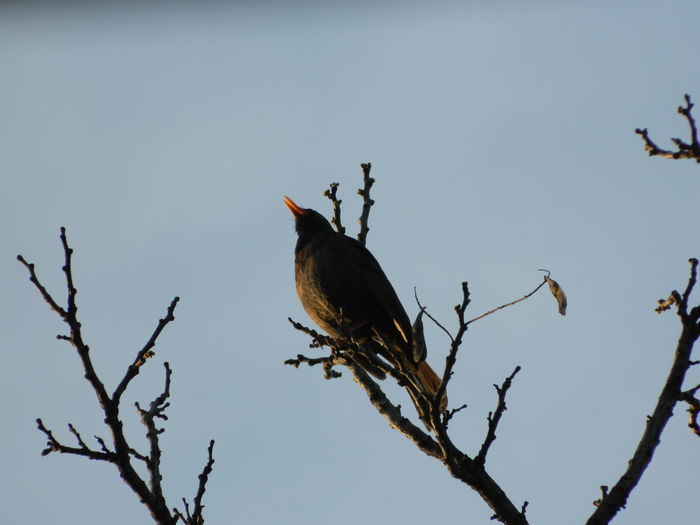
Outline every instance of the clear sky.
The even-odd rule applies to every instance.
[[[62,441],[71,442],[65,424],[71,421],[85,436],[109,436],[73,349],[54,339],[64,329],[35,292],[15,258],[18,252],[37,264],[39,274],[57,296],[63,296],[59,226],[68,227],[84,331],[100,374],[112,388],[176,294],[182,298],[175,319],[158,342],[156,355],[129,391],[122,407],[132,441],[144,447],[143,430],[131,406],[154,398],[162,387],[164,359],[174,368],[170,417],[163,437],[165,486],[171,504],[193,496],[209,438],[217,439],[214,469],[205,499],[208,524],[489,523],[490,511],[480,499],[388,426],[349,377],[325,382],[320,370],[283,367],[282,361],[307,350],[307,339],[289,326],[287,316],[308,323],[293,286],[294,223],[282,196],[329,214],[322,192],[330,182],[339,181],[348,232],[355,235],[361,162],[372,161],[376,180],[368,241],[412,317],[414,285],[433,314],[451,328],[462,280],[471,283],[471,317],[532,290],[547,267],[567,291],[570,312],[562,318],[546,292],[475,324],[467,335],[450,390],[450,402],[470,405],[451,424],[455,443],[473,454],[483,439],[487,412],[495,406],[494,384],[522,365],[486,466],[516,504],[528,499],[531,524],[583,523],[602,484],[613,484],[626,465],[665,379],[680,326],[673,314],[655,315],[655,301],[687,283],[688,257],[700,255],[697,227],[700,165],[647,157],[633,128],[648,127],[661,144],[688,131],[675,110],[687,91],[700,102],[698,1],[540,2],[375,3],[277,2],[3,3],[0,9],[0,192],[2,301],[0,343],[5,358],[0,377],[2,410],[0,499],[7,524],[149,524],[145,509],[109,465],[60,455],[39,456],[45,441],[33,422],[40,416]],[[646,525],[695,521],[700,455],[680,405],[645,476],[615,524]],[[429,361],[439,368],[448,349],[445,335],[428,325]],[[408,408],[411,403],[400,389],[386,385],[391,397]],[[694,369],[687,386],[700,381]]]

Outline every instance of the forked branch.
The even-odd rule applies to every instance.
[[[81,456],[114,464],[125,482],[146,506],[155,522],[162,525],[172,525],[180,519],[188,525],[202,525],[204,521],[202,514],[203,506],[201,502],[213,463],[213,440],[209,447],[209,458],[204,470],[200,475],[197,493],[194,500],[194,510],[191,514],[186,502],[186,516],[175,508],[171,513],[162,491],[161,458],[162,453],[159,438],[164,429],[156,427],[156,419],[166,420],[165,410],[169,407],[171,368],[165,362],[165,385],[162,393],[145,410],[137,402],[136,407],[147,430],[146,434],[150,449],[148,454],[140,453],[128,443],[120,415],[120,400],[130,382],[139,372],[140,368],[153,354],[153,347],[165,327],[174,320],[174,311],[179,300],[176,296],[170,304],[164,318],[160,320],[152,335],[133,360],[111,396],[93,366],[89,348],[83,337],[81,324],[78,318],[77,289],[74,283],[72,264],[73,249],[68,244],[65,228],[61,228],[60,237],[64,252],[65,260],[63,267],[67,291],[66,308],[61,307],[37,277],[34,264],[28,262],[21,255],[17,258],[28,270],[31,281],[47,303],[62,319],[69,329],[69,335],[59,335],[58,339],[68,341],[75,349],[81,361],[85,376],[95,392],[105,415],[104,421],[112,435],[111,447],[101,437],[95,436],[99,449],[91,448],[72,424],[67,425],[78,446],[65,445],[59,441],[41,419],[37,419],[37,428],[47,436],[47,447],[42,451],[43,455],[56,452]],[[143,478],[133,461],[145,465],[148,476]]]
[[[692,114],[692,110],[694,106],[689,95],[687,93],[684,97],[685,101],[685,106],[679,106],[676,111],[685,118],[689,126],[690,142],[686,142],[679,138],[672,138],[671,140],[678,148],[674,151],[661,148],[650,138],[647,128],[642,129],[638,128],[634,131],[641,136],[644,142],[644,147],[650,156],[659,156],[671,159],[693,159],[700,164],[700,144],[698,141],[698,132],[696,123]]]
[[[674,302],[682,325],[681,333],[677,343],[674,359],[671,369],[652,415],[647,417],[645,430],[626,470],[612,488],[608,491],[604,491],[602,497],[596,501],[597,507],[587,522],[587,525],[607,525],[625,505],[631,492],[635,488],[652,459],[655,449],[659,445],[662,432],[673,414],[673,410],[678,402],[691,400],[691,410],[693,395],[698,388],[683,392],[683,383],[687,372],[694,362],[691,358],[694,345],[700,335],[700,306],[695,306],[688,312],[688,301],[696,283],[698,259],[690,259],[691,270],[688,283],[682,297],[675,289],[671,295],[676,298]],[[691,411],[691,430],[693,421],[697,426],[697,411],[695,420]]]

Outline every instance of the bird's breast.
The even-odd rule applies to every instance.
[[[342,337],[341,328],[343,321],[342,305],[343,301],[339,288],[340,282],[337,275],[333,275],[333,261],[320,259],[317,252],[302,251],[297,255],[295,263],[295,272],[296,290],[303,307],[312,320],[331,336],[336,337]]]

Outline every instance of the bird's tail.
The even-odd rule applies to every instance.
[[[419,417],[429,431],[435,431],[430,413],[433,400],[435,399],[441,383],[441,379],[429,365],[424,360],[419,363],[414,365],[414,370],[409,374],[412,379],[413,386],[421,392],[414,391],[414,389],[407,386],[407,390],[415,407]],[[438,406],[442,412],[447,409],[447,397],[444,392]]]
[[[421,384],[425,389],[433,398],[436,396],[442,380],[428,364],[426,361],[422,361],[416,365],[416,373]],[[444,393],[440,402],[440,409],[445,410],[447,406],[447,397]]]

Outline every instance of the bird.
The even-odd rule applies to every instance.
[[[374,354],[378,354],[400,369],[408,371],[418,384],[414,385],[433,400],[442,381],[424,359],[426,352],[414,352],[412,324],[393,287],[376,259],[369,250],[355,239],[335,231],[327,219],[315,210],[298,206],[291,198],[285,197],[284,202],[294,216],[297,239],[295,250],[295,278],[297,294],[304,309],[315,324],[334,338],[351,340]],[[413,392],[407,387],[421,419],[426,422],[427,416],[417,401]],[[446,397],[442,397],[440,409],[445,409]]]

